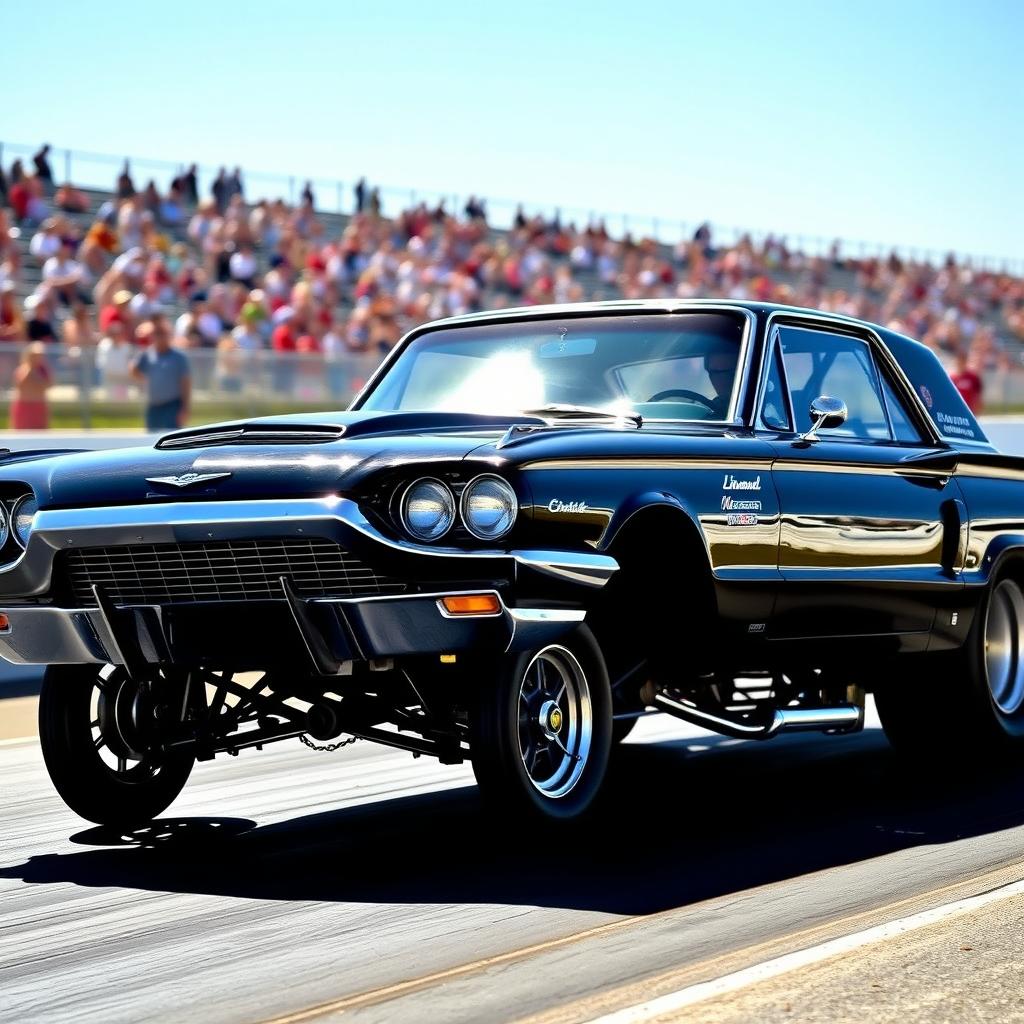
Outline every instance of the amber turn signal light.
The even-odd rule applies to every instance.
[[[443,597],[441,603],[448,615],[477,615],[494,614],[500,612],[500,603],[498,597],[494,594],[482,594],[454,595]]]

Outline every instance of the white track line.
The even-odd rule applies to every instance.
[[[714,997],[731,993],[751,985],[818,962],[981,908],[990,903],[1024,893],[1024,881],[1018,881],[976,896],[963,899],[782,956],[710,981],[696,984],[648,1001],[590,1020],[587,1024],[635,1024],[677,1011]]]
[[[23,737],[19,737],[0,740],[0,748],[38,741],[38,736],[25,736]]]

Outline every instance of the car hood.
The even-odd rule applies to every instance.
[[[506,418],[444,413],[358,413],[274,417],[212,425],[167,435],[154,446],[73,453],[36,458],[30,453],[10,457],[0,468],[0,479],[25,481],[34,488],[42,508],[69,508],[158,502],[303,497],[356,492],[369,475],[406,466],[423,473],[467,459],[483,468],[513,470],[549,460],[664,458],[763,457],[771,454],[764,442],[726,432],[721,426],[693,424],[678,430],[619,428],[605,424],[546,426],[543,420],[524,416]],[[514,425],[531,429],[509,432]]]
[[[3,468],[3,478],[25,480],[33,486],[43,508],[67,508],[185,500],[242,500],[271,497],[306,497],[353,491],[370,472],[407,465],[424,466],[461,461],[470,451],[493,442],[515,422],[477,416],[343,414],[328,421],[281,417],[219,425],[164,437],[156,446],[80,452],[35,461],[16,460]]]

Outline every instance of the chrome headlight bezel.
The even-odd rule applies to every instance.
[[[36,495],[30,492],[19,497],[14,503],[11,509],[9,528],[17,545],[23,549],[27,548],[27,544],[32,529],[34,516],[39,509]],[[24,514],[23,506],[27,504],[34,505],[24,537],[19,527],[19,517]]]
[[[6,507],[0,502],[0,551],[5,547],[11,534],[10,519]]]
[[[509,534],[514,527],[518,516],[518,497],[514,489],[507,480],[497,474],[485,473],[475,477],[468,482],[462,493],[460,501],[460,514],[465,529],[476,539],[489,542],[500,540]],[[474,521],[470,505],[476,488],[487,485],[495,487],[504,499],[505,521],[498,530],[482,528],[478,521]]]
[[[398,506],[398,515],[401,526],[408,536],[420,543],[432,543],[444,537],[455,524],[457,517],[457,505],[451,489],[442,481],[433,477],[420,477],[408,484],[402,493]],[[411,523],[409,504],[416,497],[415,492],[418,488],[431,488],[439,504],[445,511],[447,521],[443,528],[432,532],[418,530]],[[443,522],[444,517],[440,517],[438,522]]]

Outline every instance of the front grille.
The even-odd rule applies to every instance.
[[[381,575],[334,542],[324,539],[283,538],[89,548],[65,553],[67,580],[73,599],[78,606],[94,606],[93,585],[99,585],[115,604],[164,604],[223,601],[249,601],[284,598],[281,576],[289,578],[296,593],[304,597],[355,597],[400,594],[407,588],[403,583]]]

